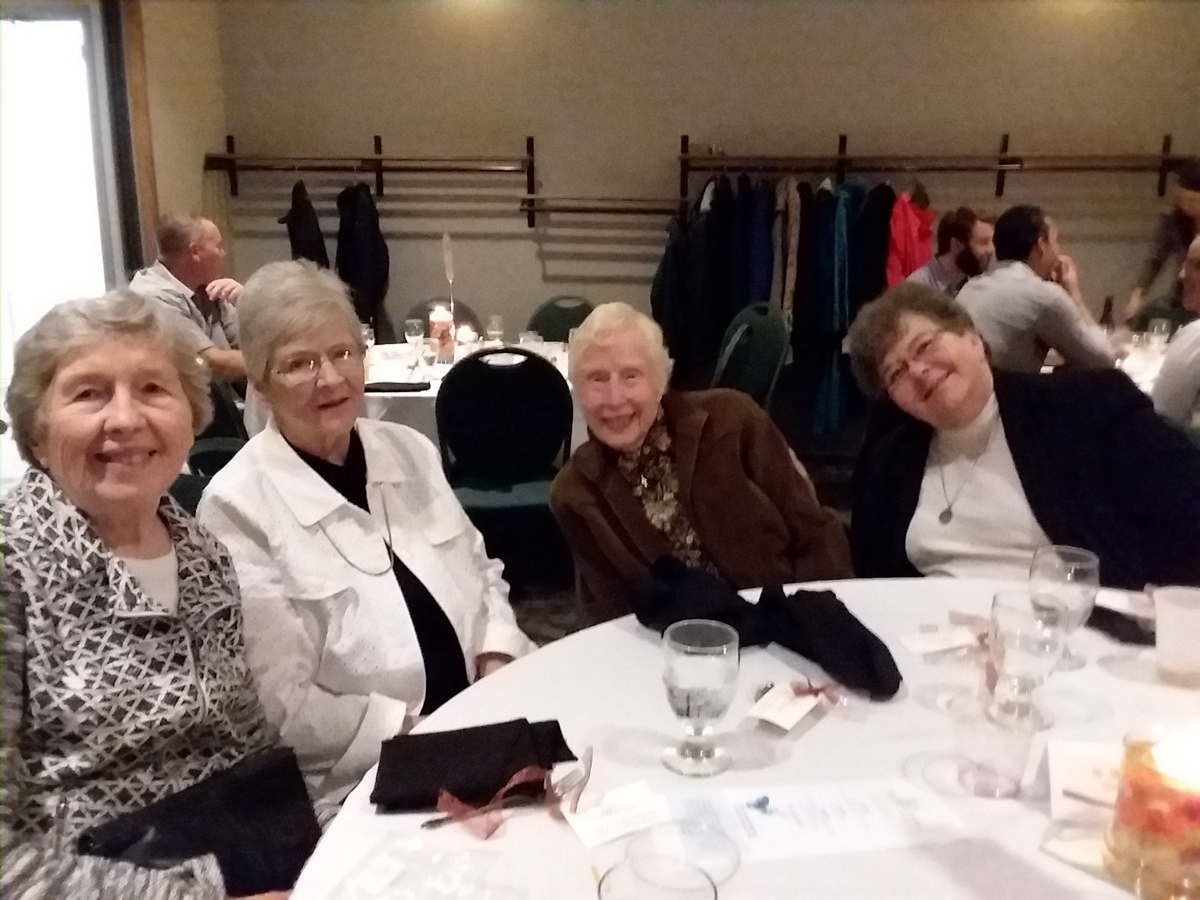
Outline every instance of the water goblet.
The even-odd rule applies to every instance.
[[[1030,570],[1029,585],[1035,604],[1039,604],[1047,617],[1062,611],[1061,625],[1068,638],[1058,668],[1062,670],[1076,670],[1086,665],[1086,658],[1072,652],[1069,645],[1069,636],[1086,622],[1094,607],[1099,588],[1099,560],[1095,554],[1085,549],[1060,545],[1040,547],[1034,554]]]
[[[405,341],[410,344],[414,344],[424,338],[425,328],[423,320],[419,319],[406,319],[404,323],[404,333]]]
[[[375,344],[375,335],[373,327],[369,324],[363,323],[360,327],[362,339],[368,353]]]
[[[1064,608],[1053,597],[1043,596],[1036,602],[1029,590],[997,592],[993,600],[988,640],[993,663],[997,674],[996,689],[987,713],[994,721],[1009,726],[1043,730],[1051,724],[1049,716],[1036,706],[1032,697],[1033,691],[1041,686],[1058,664],[1065,644],[1065,632],[1061,624],[1065,614]]]
[[[739,664],[738,632],[726,624],[705,619],[690,619],[677,622],[665,629],[663,640],[664,665],[663,678],[669,703],[675,715],[683,721],[685,737],[679,746],[666,748],[662,758],[665,766],[678,774],[697,777],[711,776],[726,770],[732,762],[727,752],[713,745],[711,737],[714,726],[726,713],[735,694]]]
[[[1170,320],[1165,318],[1156,318],[1150,320],[1147,331],[1148,343],[1151,350],[1156,353],[1163,353],[1169,341],[1172,329],[1172,324]]]
[[[486,333],[488,341],[499,343],[503,341],[504,332],[503,317],[500,315],[491,315],[488,320],[487,324]]]

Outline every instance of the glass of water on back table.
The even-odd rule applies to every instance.
[[[678,774],[697,777],[710,776],[727,770],[731,761],[727,751],[713,745],[711,737],[714,726],[726,713],[735,695],[739,665],[738,634],[731,626],[712,620],[690,619],[677,622],[667,628],[663,637],[663,680],[672,711],[684,722],[685,738],[679,746],[666,748],[662,758],[665,766]]]

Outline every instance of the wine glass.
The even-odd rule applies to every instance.
[[[1041,686],[1058,664],[1065,644],[1065,631],[1062,625],[1065,615],[1065,606],[1051,596],[1034,597],[1028,590],[998,592],[993,599],[989,635],[989,647],[997,675],[996,690],[987,714],[995,721],[1003,725],[1041,730],[1050,726],[1050,718],[1033,703],[1032,692]]]
[[[1071,546],[1052,545],[1039,548],[1034,555],[1030,571],[1030,591],[1036,604],[1043,606],[1046,615],[1052,615],[1056,609],[1064,610],[1061,625],[1068,637],[1085,623],[1094,607],[1099,588],[1099,561],[1095,553]],[[1086,664],[1086,658],[1072,652],[1068,642],[1065,647],[1058,669],[1073,670],[1081,668]],[[1041,603],[1042,598],[1050,598],[1050,602]]]
[[[404,333],[405,341],[410,344],[415,344],[424,337],[425,328],[423,320],[419,319],[406,319],[404,323]]]
[[[1149,348],[1154,352],[1160,354],[1164,352],[1170,338],[1172,327],[1171,320],[1164,318],[1157,318],[1150,320],[1147,331]]]
[[[664,765],[678,774],[701,777],[714,775],[726,770],[731,762],[727,752],[713,745],[710,737],[715,725],[727,712],[735,693],[739,667],[738,634],[733,628],[723,623],[701,619],[677,621],[665,630],[663,640],[664,663],[663,678],[669,703],[676,716],[683,720],[685,737],[680,746],[667,748],[663,754]]]
[[[486,331],[488,341],[498,343],[503,341],[504,332],[503,317],[500,315],[491,315],[488,320]]]
[[[369,324],[363,323],[360,327],[362,339],[368,353],[375,344],[375,335],[373,327]]]

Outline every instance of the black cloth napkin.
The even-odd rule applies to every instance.
[[[1086,623],[1087,627],[1100,631],[1119,642],[1139,646],[1153,646],[1156,641],[1155,623],[1151,620],[1143,619],[1103,607],[1095,606]]]
[[[892,698],[899,689],[902,678],[886,645],[851,613],[832,591],[798,591],[786,596],[779,585],[765,587],[757,604],[749,603],[719,577],[700,569],[690,567],[674,557],[662,557],[652,565],[650,585],[632,604],[640,623],[661,633],[672,623],[689,618],[706,618],[724,622],[737,630],[741,646],[755,646],[775,642],[813,661],[841,685],[878,701]]]
[[[383,812],[404,812],[436,809],[439,792],[444,789],[465,803],[476,806],[489,802],[518,771],[533,764],[548,770],[556,763],[577,759],[564,740],[558,721],[553,720],[531,723],[524,718],[508,721],[450,731],[400,735],[383,742],[375,785],[369,800]],[[540,795],[544,786],[538,784],[519,787],[512,792]]]
[[[365,383],[365,393],[390,393],[421,392],[430,389],[431,383],[426,381],[418,382],[376,382]]]
[[[226,770],[145,807],[85,830],[78,838],[78,850],[82,854],[121,860],[145,867],[160,868],[210,853],[216,855],[228,896],[247,896],[273,891],[290,891],[322,834],[293,751],[288,748],[277,748],[246,758]]]

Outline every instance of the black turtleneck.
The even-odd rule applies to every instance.
[[[426,682],[425,702],[420,714],[429,714],[469,685],[465,661],[457,634],[444,611],[423,583],[391,550],[389,534],[389,554],[392,560],[394,574],[409,611],[425,666]],[[349,448],[344,464],[336,465],[304,451],[289,443],[303,461],[349,502],[369,513],[366,490],[368,473],[363,446],[356,429],[351,431]]]

